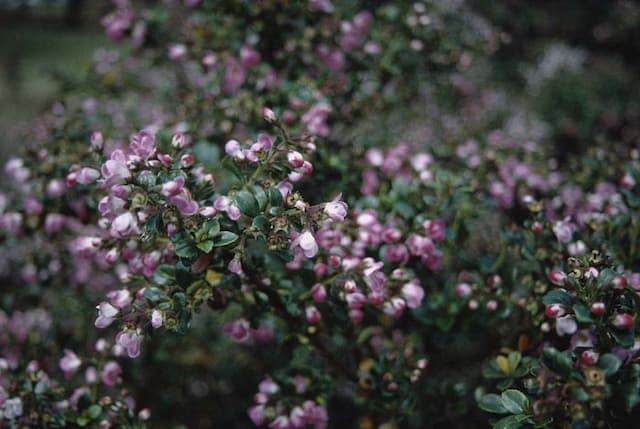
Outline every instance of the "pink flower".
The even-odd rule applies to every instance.
[[[104,328],[110,325],[114,320],[119,311],[116,307],[106,302],[102,302],[96,307],[98,310],[98,317],[94,323],[97,328]]]
[[[131,173],[127,165],[127,158],[121,150],[116,150],[112,152],[110,159],[103,164],[101,168],[101,173],[105,181],[105,186],[110,186],[114,184],[119,184],[124,183],[127,179],[131,177]]]
[[[423,226],[427,234],[432,240],[439,241],[443,240],[445,237],[445,223],[440,219],[434,219],[432,220],[428,220],[423,223]]]
[[[238,320],[230,322],[225,323],[223,327],[223,331],[231,336],[234,341],[241,343],[247,342],[250,338],[250,327],[249,322],[245,319],[238,319]]]
[[[384,253],[384,256],[388,261],[396,263],[406,263],[410,257],[407,247],[401,244],[398,244],[387,247]]]
[[[561,336],[566,335],[570,335],[574,334],[577,330],[577,324],[574,318],[570,315],[567,315],[556,318],[556,331],[557,335]]]
[[[96,169],[84,167],[76,175],[76,179],[77,183],[84,184],[84,185],[92,183],[100,177],[100,172]]]
[[[126,212],[121,214],[114,219],[111,225],[110,232],[111,236],[115,238],[125,238],[129,236],[134,235],[141,234],[138,225],[137,220],[134,215],[130,212]]]
[[[293,243],[293,247],[299,246],[302,250],[306,258],[310,258],[314,257],[318,252],[319,248],[317,243],[313,235],[310,231],[305,231],[296,238]]]
[[[68,349],[64,349],[64,356],[60,360],[59,365],[62,370],[67,378],[69,377],[79,369],[82,363],[81,359],[72,351]]]
[[[575,227],[576,226],[569,222],[569,218],[565,218],[563,221],[559,221],[553,224],[552,229],[558,240],[562,243],[567,243],[571,241],[572,237]]]
[[[177,43],[169,46],[168,51],[168,57],[170,60],[177,61],[181,60],[186,56],[187,50],[186,46],[182,44],[177,44]]]
[[[269,426],[269,428],[276,429],[291,429],[291,427],[289,419],[287,416],[281,415],[276,418]]]
[[[471,286],[469,284],[465,283],[461,283],[456,285],[454,289],[454,293],[459,297],[463,298],[468,296],[471,294],[472,290]]]
[[[337,198],[332,201],[325,204],[324,211],[333,221],[340,222],[344,221],[344,220],[347,215],[347,209],[348,207],[346,203],[340,200],[341,196],[340,194]]]
[[[101,373],[101,379],[104,384],[108,386],[114,386],[118,381],[119,376],[123,372],[120,366],[117,362],[111,361],[106,363]]]
[[[174,196],[180,193],[184,187],[185,181],[183,176],[177,176],[177,177],[163,184],[161,188],[161,194],[166,197]]]
[[[132,303],[132,298],[131,294],[128,289],[121,289],[116,291],[112,291],[107,294],[107,296],[114,307],[121,309],[128,307]]]
[[[252,422],[257,426],[261,426],[265,421],[266,416],[265,415],[264,405],[256,405],[248,409],[248,415]]]
[[[142,336],[137,331],[129,330],[123,330],[116,335],[116,343],[122,347],[130,358],[134,358],[140,355],[141,347]]]
[[[403,296],[407,303],[407,307],[414,309],[419,307],[424,297],[424,291],[422,287],[415,281],[407,283],[403,286],[401,291]]]
[[[261,58],[260,54],[250,46],[243,46],[240,51],[240,58],[242,65],[246,67],[250,67],[255,65],[259,63]]]
[[[264,378],[259,384],[258,389],[260,393],[263,393],[267,395],[272,395],[278,392],[280,389],[277,383],[276,383],[269,377]]]
[[[154,329],[156,329],[162,326],[163,322],[163,316],[161,311],[157,310],[153,310],[152,314],[151,315],[151,324]]]

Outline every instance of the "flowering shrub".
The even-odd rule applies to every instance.
[[[464,2],[437,1],[389,4],[318,1],[300,2],[183,1],[144,7],[120,0],[102,22],[111,40],[128,43],[126,50],[97,52],[92,69],[33,125],[31,145],[4,165],[9,182],[0,200],[1,274],[7,289],[1,300],[0,414],[7,427],[213,427],[413,427],[493,423],[497,428],[622,426],[637,410],[640,394],[636,324],[638,309],[638,148],[633,117],[631,97],[611,97],[616,104],[607,111],[598,92],[588,111],[571,111],[580,96],[555,91],[559,81],[612,80],[586,64],[586,52],[552,44],[537,64],[523,68],[524,96],[499,85],[488,70],[501,62],[490,55],[510,38]],[[585,121],[585,129],[571,128],[574,120]],[[625,74],[616,82],[635,82]]]

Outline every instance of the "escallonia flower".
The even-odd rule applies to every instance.
[[[116,334],[116,344],[122,347],[126,353],[130,358],[134,358],[140,355],[141,348],[142,336],[137,330],[129,329],[125,329]]]
[[[74,374],[80,367],[83,361],[72,351],[68,349],[64,349],[64,356],[60,360],[59,365],[62,370],[67,378]]]
[[[105,328],[112,323],[119,312],[119,310],[111,304],[106,302],[102,302],[96,307],[98,310],[98,316],[94,323],[97,328]]]
[[[341,200],[342,195],[340,194],[330,202],[326,203],[324,206],[324,213],[332,220],[338,222],[343,222],[347,215],[347,211],[348,207],[346,203]]]
[[[305,258],[312,258],[318,253],[319,247],[313,235],[310,231],[305,231],[296,238],[294,240],[292,243],[292,248],[296,248],[299,247],[303,251]]]

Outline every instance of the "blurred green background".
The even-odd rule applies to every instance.
[[[108,41],[100,24],[100,19],[111,7],[110,0],[0,0],[0,130],[0,160],[6,159],[10,152],[21,144],[20,140],[35,115],[49,105],[57,91],[59,82],[55,79],[55,75],[79,76],[88,66],[96,48],[107,45]]]

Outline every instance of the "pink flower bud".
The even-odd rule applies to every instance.
[[[545,308],[545,316],[551,318],[555,318],[563,316],[567,313],[563,305],[555,303],[553,304],[548,304]]]
[[[270,109],[266,107],[263,107],[262,113],[265,121],[270,124],[273,124],[277,122],[277,117],[274,112]]]
[[[148,408],[143,408],[138,414],[138,418],[143,421],[149,420],[149,419],[151,416],[151,410]]]
[[[627,286],[627,281],[626,277],[622,276],[616,276],[612,281],[611,285],[612,283],[613,288],[618,289],[623,289]]]
[[[173,135],[171,144],[173,148],[177,149],[181,149],[185,147],[186,145],[186,139],[183,133],[177,133]]]
[[[316,307],[312,306],[308,306],[310,307],[306,307],[305,312],[307,320],[309,323],[314,324],[318,323],[322,319],[322,315],[321,314]]]
[[[297,168],[302,167],[305,161],[304,158],[302,154],[296,151],[290,151],[287,155],[287,159],[289,163],[290,164],[295,168]]]
[[[596,302],[591,305],[590,310],[592,314],[599,316],[603,315],[606,311],[606,307],[604,303],[602,302]]]
[[[317,283],[312,287],[311,291],[313,299],[316,303],[322,303],[325,301],[327,293],[325,288],[321,283]]]
[[[615,327],[619,329],[628,329],[632,327],[634,323],[634,319],[632,315],[627,313],[620,313],[615,316],[611,323]]]
[[[567,279],[567,274],[563,272],[564,271],[557,269],[553,269],[555,270],[550,271],[548,275],[548,277],[549,281],[555,285],[559,286],[563,286],[565,282]]]
[[[240,319],[235,321],[225,323],[223,327],[223,331],[232,337],[234,341],[241,343],[247,342],[250,338],[250,326],[248,321],[244,319]]]
[[[620,180],[619,182],[621,186],[630,189],[634,187],[636,183],[635,179],[628,173],[626,173]]]
[[[470,285],[466,283],[461,283],[456,285],[454,289],[454,293],[459,297],[464,298],[470,295],[472,291],[472,289]]]
[[[184,154],[180,159],[180,163],[183,168],[186,168],[191,167],[194,163],[194,158],[192,154]]]
[[[91,146],[93,150],[97,151],[102,149],[104,140],[103,137],[102,133],[99,131],[94,131],[91,136]]]
[[[586,365],[591,366],[596,364],[599,358],[599,353],[598,353],[593,350],[585,350],[580,356],[580,362],[584,365]]]

